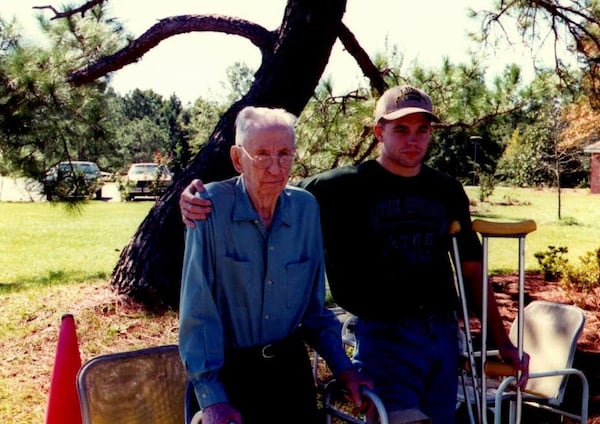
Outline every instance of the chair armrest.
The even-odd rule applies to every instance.
[[[581,399],[582,403],[580,420],[583,424],[587,422],[588,414],[589,384],[585,375],[582,371],[574,368],[566,368],[541,372],[529,373],[529,379],[548,377],[563,375],[574,375],[578,377],[581,382]],[[500,423],[501,407],[500,409],[502,399],[510,385],[516,382],[516,376],[508,376],[502,380],[502,381],[498,387],[495,396],[495,413],[494,411],[495,424]],[[541,400],[546,400],[551,399],[546,396],[526,389],[521,392]]]
[[[202,415],[202,411],[197,411],[193,416],[190,422],[190,424],[199,424],[201,423]]]
[[[326,413],[331,414],[348,422],[358,422],[362,423],[364,421],[359,421],[352,415],[334,406],[333,403],[335,398],[340,395],[341,391],[340,383],[336,380],[333,380],[325,386],[324,397],[324,408]],[[367,387],[361,387],[361,394],[372,402],[379,417],[379,424],[389,424],[388,415],[383,403],[377,394]]]

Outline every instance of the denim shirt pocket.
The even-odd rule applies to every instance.
[[[297,308],[304,304],[308,301],[307,297],[312,284],[313,275],[312,271],[311,262],[308,258],[299,262],[286,264],[285,277],[285,302],[287,307],[291,309]]]
[[[246,260],[241,260],[230,257],[224,257],[223,262],[223,266],[221,270],[221,281],[228,283],[219,288],[225,291],[224,295],[228,302],[237,307],[244,307],[247,302],[255,303],[260,301],[260,291],[253,287],[253,268],[251,263]]]

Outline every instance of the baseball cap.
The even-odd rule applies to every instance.
[[[394,120],[415,113],[423,113],[429,116],[432,121],[437,122],[441,121],[433,112],[432,102],[429,96],[423,91],[415,87],[404,85],[387,89],[377,102],[375,110],[375,123],[378,123],[381,119],[390,120]]]

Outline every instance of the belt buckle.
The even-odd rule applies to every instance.
[[[267,344],[261,348],[261,354],[262,358],[267,359],[271,359],[275,357],[275,355],[272,351],[273,345],[271,344]]]

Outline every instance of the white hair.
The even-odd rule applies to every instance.
[[[235,122],[235,144],[239,146],[243,146],[253,131],[273,126],[283,128],[287,128],[293,141],[295,142],[295,132],[294,127],[297,120],[297,117],[291,113],[281,108],[274,108],[247,106],[240,111],[237,116]]]

